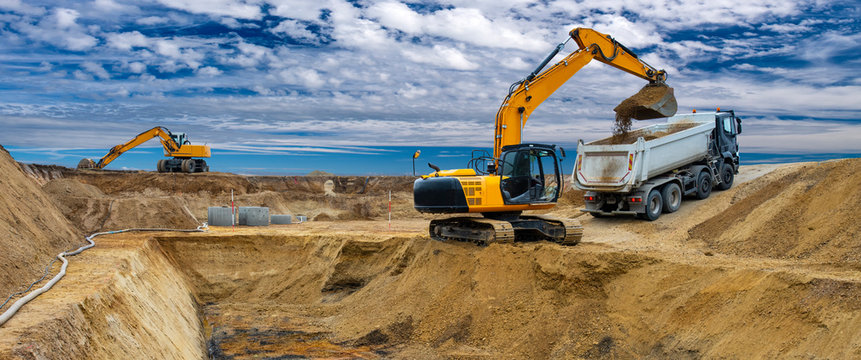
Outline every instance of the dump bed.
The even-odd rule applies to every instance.
[[[668,118],[666,123],[652,125],[632,131],[624,137],[615,136],[583,144],[582,140],[578,145],[578,154],[573,176],[574,185],[582,190],[628,192],[638,187],[648,179],[678,168],[707,158],[708,154],[710,135],[715,126],[716,113],[694,113],[673,116]]]

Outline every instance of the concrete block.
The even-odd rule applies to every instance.
[[[292,222],[292,216],[290,215],[271,215],[270,219],[270,223],[273,224],[291,224]]]
[[[238,207],[238,225],[257,226],[269,226],[269,207]]]
[[[232,218],[231,207],[209,207],[208,212],[207,221],[208,225],[217,226],[229,226],[233,225]]]

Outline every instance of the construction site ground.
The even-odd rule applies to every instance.
[[[686,200],[679,211],[649,222],[629,217],[599,218],[581,214],[582,193],[570,189],[550,215],[579,218],[584,228],[583,242],[571,248],[547,242],[477,245],[434,241],[426,235],[429,217],[412,210],[410,177],[248,177],[229,174],[160,174],[149,172],[101,172],[18,164],[3,152],[1,181],[17,190],[1,199],[9,210],[1,215],[4,247],[14,250],[2,255],[3,297],[33,282],[56,253],[84,244],[83,236],[92,232],[133,227],[193,228],[206,219],[206,207],[228,205],[232,188],[238,206],[269,206],[273,214],[307,215],[311,222],[263,227],[211,227],[203,233],[126,233],[97,237],[95,247],[71,259],[66,277],[0,328],[0,358],[50,359],[61,358],[118,359],[346,358],[475,359],[522,358],[733,358],[860,358],[861,352],[861,222],[856,209],[861,199],[861,159],[795,164],[742,166],[734,187],[703,200]],[[387,219],[389,189],[393,196],[391,224]]]

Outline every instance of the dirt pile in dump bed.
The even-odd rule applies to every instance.
[[[0,253],[0,302],[13,292],[25,289],[26,285],[38,278],[48,263],[59,253],[82,244],[83,240],[49,198],[31,178],[26,175],[5,149],[0,152],[0,182],[3,190],[0,194]]]
[[[861,224],[858,213],[858,205],[861,201],[861,159],[846,159],[817,163],[809,163],[783,168],[765,176],[739,190],[730,207],[689,231],[691,239],[702,241],[718,252],[792,259],[807,259],[829,263],[842,263],[861,269]]]
[[[592,142],[589,145],[606,145],[633,144],[639,137],[643,137],[645,141],[653,140],[691,128],[699,124],[688,122],[670,124],[666,131],[648,132],[641,129],[636,130],[612,135],[611,137]]]

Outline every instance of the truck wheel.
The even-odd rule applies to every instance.
[[[732,186],[734,179],[734,171],[733,166],[725,162],[721,167],[721,184],[717,185],[718,189],[723,190],[727,190]]]
[[[157,171],[160,173],[166,172],[167,171],[166,164],[164,164],[168,161],[164,159],[160,159],[162,160],[158,160],[157,165]]]
[[[701,200],[709,197],[712,190],[713,185],[712,178],[711,174],[707,171],[702,171],[698,176],[697,181],[696,198]]]
[[[674,182],[670,182],[665,185],[661,193],[663,198],[663,211],[667,213],[672,213],[678,210],[680,207],[682,199],[682,194],[680,186]]]
[[[661,214],[663,205],[663,201],[661,193],[657,189],[653,189],[649,194],[647,198],[645,213],[641,215],[645,219],[651,221],[658,219]]]

